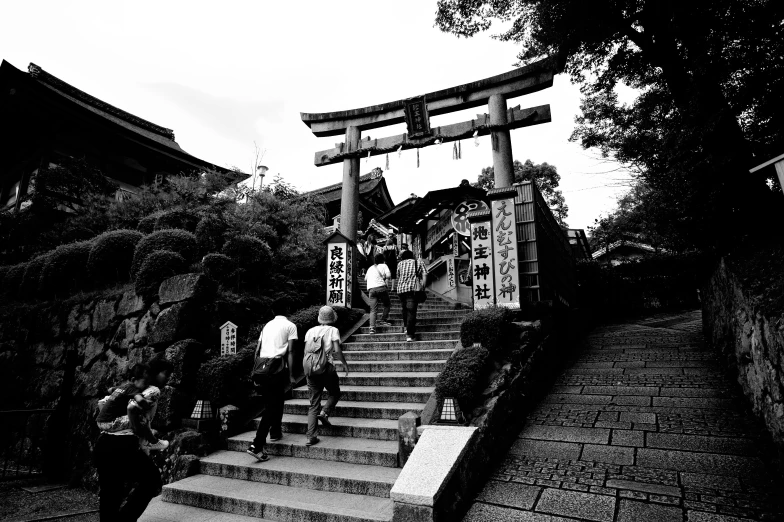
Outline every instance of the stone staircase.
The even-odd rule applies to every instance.
[[[212,520],[209,510],[279,521],[389,521],[392,517],[392,502],[388,495],[399,473],[397,421],[407,411],[420,412],[433,391],[436,378],[459,339],[460,323],[468,310],[455,310],[454,305],[430,296],[418,313],[417,341],[406,344],[402,326],[401,303],[393,292],[389,327],[378,327],[375,336],[369,333],[370,327],[363,327],[342,346],[350,371],[349,378],[340,377],[342,397],[328,427],[319,426],[320,444],[305,447],[309,394],[306,386],[295,388],[292,399],[285,402],[282,440],[267,443],[266,450],[272,457],[268,462],[258,463],[245,452],[256,432],[250,431],[231,438],[227,451],[219,451],[201,460],[201,474],[165,486],[161,498],[153,502],[142,520],[195,520],[194,508],[204,516],[198,520]],[[179,504],[184,518],[178,518],[177,510],[171,503]]]

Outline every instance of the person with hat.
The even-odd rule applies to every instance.
[[[320,338],[327,357],[327,364],[323,373],[307,375],[307,384],[310,395],[310,405],[308,413],[308,424],[306,445],[311,446],[319,442],[317,435],[317,420],[327,427],[331,425],[329,420],[341,395],[337,371],[334,365],[334,357],[338,358],[345,371],[344,378],[349,374],[348,366],[340,345],[340,334],[337,328],[332,326],[337,320],[337,314],[331,306],[322,306],[319,311],[318,319],[319,325],[310,329],[305,335],[305,339]],[[328,393],[326,404],[322,409],[321,404],[322,395],[325,387]]]

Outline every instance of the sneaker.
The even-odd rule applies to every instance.
[[[318,414],[317,417],[321,422],[324,426],[331,426],[328,415],[322,412],[323,413]]]
[[[375,327],[371,327],[369,333],[372,334],[376,334],[376,330]]]
[[[281,440],[282,438],[282,434],[277,434],[279,435],[270,435],[269,437],[269,441],[272,442],[276,442]]]
[[[269,455],[262,451],[258,452],[252,444],[245,452],[257,459],[258,462],[265,462],[269,460]]]
[[[410,336],[406,336],[406,342],[414,342],[414,339]]]
[[[311,437],[313,438],[308,439],[306,443],[306,446],[312,446],[319,443],[320,441],[321,440],[316,437]]]
[[[156,450],[160,451],[164,450],[169,447],[170,443],[168,441],[161,439],[159,439],[156,443],[152,444],[147,444],[147,449],[155,451]]]

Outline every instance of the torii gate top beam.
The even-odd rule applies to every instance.
[[[546,58],[527,66],[502,74],[481,80],[426,94],[427,110],[431,116],[453,112],[487,104],[490,97],[495,94],[503,94],[507,99],[542,90],[551,87],[556,70],[555,63],[552,58]],[[325,113],[301,113],[301,118],[317,137],[344,135],[348,126],[352,126],[362,130],[367,130],[404,122],[405,98],[393,102],[357,109]]]

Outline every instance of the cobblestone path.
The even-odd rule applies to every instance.
[[[750,415],[732,381],[723,374],[716,356],[703,347],[699,311],[603,327],[592,332],[575,362],[558,378],[556,385],[528,417],[522,430],[463,520],[474,522],[556,522],[575,521],[619,522],[642,521],[737,522],[748,520],[784,520],[777,504],[784,495],[784,488],[767,474],[764,463],[767,447],[761,425]]]

